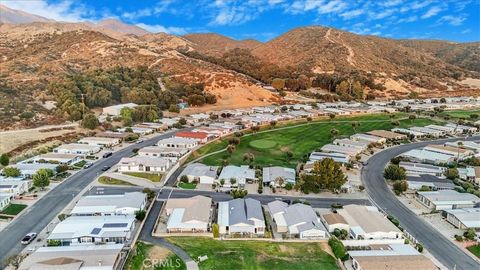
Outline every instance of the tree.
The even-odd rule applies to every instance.
[[[327,158],[322,160],[315,162],[311,174],[303,174],[300,183],[300,187],[304,193],[312,192],[317,193],[323,189],[327,189],[333,191],[337,190],[347,181],[347,177],[346,177],[341,169],[340,165],[330,158]]]
[[[244,198],[248,193],[248,191],[247,190],[235,189],[230,192],[230,193],[234,199],[240,198]]]
[[[33,176],[33,185],[42,189],[43,189],[49,185],[50,184],[50,180],[51,174],[47,169],[39,169]]]
[[[61,173],[66,172],[69,168],[69,166],[65,164],[60,164],[62,165],[57,166],[56,171],[57,173]]]
[[[339,130],[335,128],[332,128],[330,131],[331,136],[334,138],[336,138],[339,134]]]
[[[278,121],[274,121],[274,120],[270,122],[270,126],[273,128],[276,126],[277,122]]]
[[[275,90],[280,90],[285,88],[285,81],[284,79],[276,78],[272,80],[272,84],[271,84],[273,88],[277,89]]]
[[[331,113],[329,115],[330,120],[332,120],[337,116],[335,114]]]
[[[399,180],[401,181],[397,181],[393,184],[393,188],[396,194],[398,195],[404,192],[408,189],[408,182],[405,180]]]
[[[82,127],[93,130],[99,126],[99,122],[97,118],[94,114],[86,114],[83,119],[81,123]]]
[[[230,180],[230,184],[233,185],[235,185],[237,181],[236,179],[232,177]]]
[[[283,153],[285,153],[286,160],[289,161],[291,160],[293,156],[293,152],[289,150],[287,150]]]
[[[243,157],[243,161],[246,161],[250,163],[254,161],[255,157],[255,155],[254,154],[249,152],[250,153],[245,153]]]
[[[184,125],[188,124],[187,123],[186,119],[182,117],[182,118],[179,119],[178,123],[183,126]]]
[[[135,216],[136,220],[141,221],[143,221],[144,220],[146,215],[146,211],[144,210],[137,210],[139,211],[135,211]]]
[[[332,251],[337,259],[342,259],[340,260],[344,261],[348,259],[347,251],[342,242],[339,240],[334,236],[333,236],[329,239],[328,243],[332,250]]]
[[[252,126],[251,129],[253,132],[258,132],[260,129],[260,127],[258,126]]]
[[[409,118],[412,123],[414,119],[415,121],[416,117],[416,116],[412,114],[408,116],[410,117]]]
[[[9,156],[5,153],[4,153],[0,155],[0,164],[3,166],[8,166],[10,161],[9,158]]]
[[[230,138],[228,141],[229,145],[238,145],[240,142],[240,138],[236,137],[232,137],[234,138]]]
[[[171,104],[169,107],[169,112],[177,113],[181,112],[180,111],[179,107],[175,104]]]
[[[180,181],[184,183],[188,183],[189,181],[189,179],[187,175],[183,175],[180,177]]]
[[[357,121],[355,121],[351,123],[352,128],[355,133],[356,133],[356,129],[360,126],[360,123]]]
[[[405,169],[397,165],[391,164],[389,165],[388,165],[384,172],[384,175],[385,179],[392,180],[402,180],[406,179],[406,174]]]
[[[475,229],[471,228],[467,229],[467,231],[465,231],[463,236],[467,239],[470,240],[474,240],[476,236],[476,232]]]
[[[444,174],[445,174],[445,175],[448,179],[453,180],[459,177],[459,174],[458,169],[454,168],[450,168],[446,170]]]
[[[5,167],[3,170],[3,174],[7,177],[19,177],[21,175],[21,171],[18,168],[14,167]]]
[[[230,144],[229,146],[228,144],[227,150],[230,154],[234,152],[236,148],[235,145]]]
[[[142,194],[143,193],[147,195],[147,200],[151,201],[152,200],[154,199],[156,194],[154,190],[152,190],[149,188],[145,188],[142,190]]]

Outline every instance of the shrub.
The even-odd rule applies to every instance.
[[[3,170],[3,174],[7,177],[16,177],[20,176],[21,172],[18,168],[14,167],[5,167]]]
[[[423,252],[423,246],[419,243],[417,243],[416,246],[417,251],[421,253]]]
[[[61,245],[61,241],[59,240],[53,239],[49,239],[47,242],[47,246],[52,247],[60,246]]]
[[[346,261],[348,258],[347,251],[342,242],[335,237],[331,237],[328,242],[336,258],[343,260],[341,261]]]
[[[180,181],[184,183],[188,183],[189,181],[188,176],[187,175],[183,175],[180,177]]]
[[[220,234],[219,229],[219,225],[215,223],[213,223],[212,226],[212,230],[214,238],[219,238]]]
[[[456,235],[454,236],[456,241],[463,242],[463,237],[460,235]]]
[[[398,166],[398,165],[391,164],[389,165],[388,165],[384,172],[384,177],[389,180],[401,180],[406,179],[406,173],[404,168]]]
[[[144,220],[146,215],[146,211],[144,210],[140,210],[135,212],[135,217],[138,221],[142,221]]]

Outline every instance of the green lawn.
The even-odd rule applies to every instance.
[[[145,269],[164,270],[182,270],[186,269],[186,265],[177,255],[172,253],[165,259],[160,262],[157,262],[158,258],[156,258],[152,251],[153,245],[142,242],[138,242],[135,246],[136,251],[130,253],[126,263],[124,269],[129,270],[141,270]],[[149,263],[156,263],[156,267],[149,267],[152,265]],[[143,267],[145,261],[147,267]]]
[[[199,157],[205,155],[203,154],[214,152],[225,148],[229,145],[227,140],[217,140],[212,142],[211,142],[197,150],[192,153],[186,161],[186,163],[187,163]]]
[[[135,186],[134,184],[121,180],[112,178],[110,177],[105,176],[101,176],[98,180],[99,183],[109,185],[120,185],[131,186]]]
[[[177,185],[179,188],[188,189],[194,189],[196,188],[196,184],[194,183],[185,183],[181,182]]]
[[[470,115],[473,114],[475,114],[480,115],[480,109],[475,109],[477,110],[454,110],[444,111],[439,115],[444,116],[448,115],[452,118],[464,118],[467,120],[479,120],[477,119],[470,119]]]
[[[475,245],[467,247],[468,250],[472,253],[479,258],[480,258],[480,245]]]
[[[193,258],[206,255],[209,258],[199,264],[200,269],[263,269],[274,270],[291,269],[305,270],[312,269],[316,269],[328,270],[339,269],[335,262],[334,258],[322,250],[320,243],[293,243],[287,242],[283,243],[241,240],[242,241],[220,241],[209,238],[193,237],[174,237],[165,239],[183,249]]]
[[[0,214],[11,215],[16,215],[20,213],[21,211],[27,207],[27,205],[21,204],[11,204],[1,212],[0,213]]]
[[[334,128],[340,131],[338,137],[347,137],[355,133],[364,132],[377,129],[389,130],[394,127],[391,123],[389,115],[381,115],[369,115],[353,117],[349,117],[336,118],[332,121],[324,120],[313,122],[306,125],[298,125],[290,128],[274,130],[267,132],[261,132],[242,137],[240,144],[236,146],[236,150],[231,154],[226,151],[203,158],[201,162],[210,165],[221,166],[224,160],[228,160],[229,164],[238,165],[245,164],[243,158],[245,153],[253,153],[255,157],[253,164],[263,166],[280,166],[295,167],[300,159],[312,151],[320,149],[324,145],[330,143],[334,139],[330,134],[330,130]],[[406,128],[414,126],[424,126],[429,124],[438,123],[434,120],[425,118],[420,118],[413,120],[406,119],[400,120],[400,127]],[[358,121],[361,125],[354,131],[351,122]],[[291,151],[294,155],[289,161],[287,158],[285,151]],[[223,144],[227,144],[228,138],[225,138]],[[202,149],[202,153],[206,153],[210,152]]]
[[[82,166],[85,166],[87,162],[84,160],[82,160],[72,165],[75,167],[82,168],[84,167]]]
[[[132,172],[126,172],[128,173],[123,173],[129,175],[136,177],[143,178],[149,180],[153,182],[160,182],[162,178],[162,174],[154,173],[133,172]]]

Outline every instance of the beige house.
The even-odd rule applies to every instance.
[[[165,212],[168,217],[167,228],[167,232],[172,233],[183,232],[187,232],[191,233],[196,232],[208,232],[210,227],[212,211],[211,212],[212,199],[208,197],[199,195],[189,198],[169,199],[166,203],[165,208]]]

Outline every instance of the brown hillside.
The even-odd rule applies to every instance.
[[[247,49],[249,50],[253,49],[263,43],[252,39],[240,40],[235,40],[222,35],[217,34],[213,33],[200,33],[196,34],[188,34],[183,37],[185,38],[193,43],[193,48],[199,52],[211,56],[221,56],[225,53],[235,48]]]

